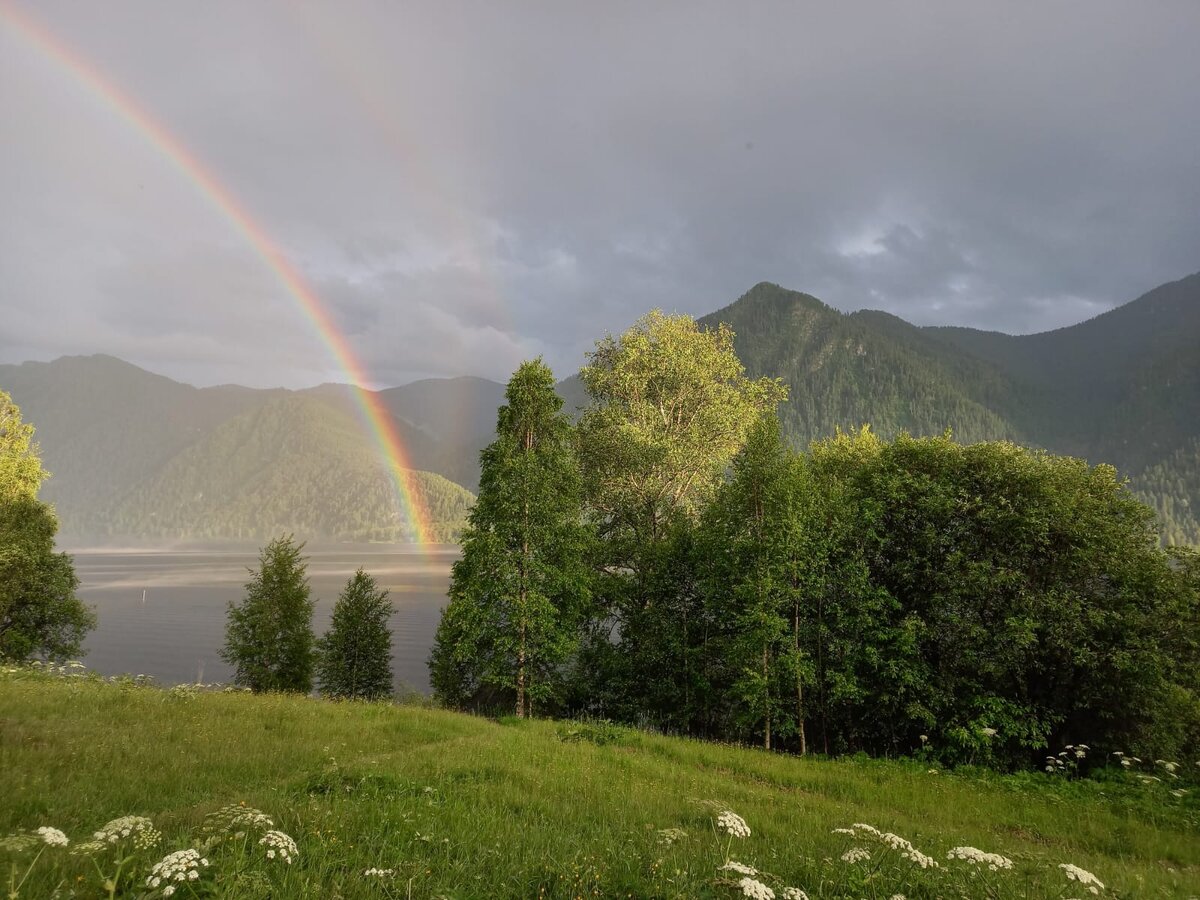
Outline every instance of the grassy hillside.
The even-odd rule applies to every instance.
[[[1102,896],[1145,897],[1188,896],[1200,892],[1200,807],[1192,794],[1174,798],[1164,784],[1117,778],[1102,782],[928,771],[917,763],[801,759],[592,725],[488,720],[422,708],[328,703],[304,698],[155,689],[7,670],[0,677],[0,835],[48,826],[64,830],[76,847],[109,820],[124,815],[147,815],[163,833],[162,842],[127,861],[117,895],[136,896],[149,866],[169,851],[197,846],[205,816],[231,803],[260,808],[296,842],[298,854],[291,866],[268,860],[253,836],[204,849],[209,862],[194,885],[204,897],[739,897],[738,875],[718,868],[729,859],[772,873],[771,884],[799,886],[811,897],[983,896],[989,884],[997,896],[1091,896],[1057,867],[1068,862],[1094,873],[1107,887]],[[46,847],[18,896],[47,897],[57,887],[93,897],[115,870],[112,851],[92,851],[99,867],[65,849]],[[941,865],[924,871],[873,839],[832,833],[861,822],[902,836]],[[960,844],[1011,857],[1014,869],[995,872],[946,858]],[[36,850],[19,855],[0,849],[0,874],[19,882]],[[749,838],[726,836],[714,824],[720,809],[734,810],[750,826]],[[839,857],[855,845],[869,849],[870,863],[845,863]],[[363,874],[371,868],[395,870],[382,877]]]

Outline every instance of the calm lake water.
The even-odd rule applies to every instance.
[[[98,625],[85,642],[87,668],[106,675],[126,673],[150,675],[165,685],[187,682],[230,682],[232,671],[220,658],[228,602],[242,600],[249,567],[257,567],[257,547],[229,549],[163,550],[70,550],[81,582],[80,597],[97,611]],[[460,552],[456,546],[418,548],[407,545],[338,545],[327,547],[307,547],[309,584],[316,603],[313,625],[318,636],[326,630],[337,595],[360,565],[388,590],[395,610],[390,622],[393,634],[393,671],[397,686],[429,692],[426,662],[445,599],[451,565]]]

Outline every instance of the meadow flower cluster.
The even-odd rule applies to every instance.
[[[298,854],[298,849],[293,839],[282,831],[270,830],[257,843],[266,848],[266,857],[271,860],[278,859],[290,865]]]
[[[47,826],[43,826],[36,829],[36,832],[45,844],[58,847],[67,846],[70,842],[65,833],[59,829]]]
[[[1104,890],[1105,885],[1092,873],[1072,864],[1059,864],[1059,869],[1062,869],[1068,880],[1077,882],[1082,886],[1087,888],[1090,893],[1097,895]]]
[[[992,871],[1013,869],[1013,861],[999,854],[989,853],[970,846],[960,846],[949,851],[946,859],[955,860],[962,860],[977,866],[985,866]]]
[[[741,838],[748,838],[751,834],[750,828],[742,817],[731,811],[725,809],[717,818],[717,827],[731,836]]]
[[[233,804],[225,806],[206,816],[201,831],[207,837],[209,846],[229,838],[238,839],[244,838],[250,832],[266,831],[274,828],[275,822],[270,816],[258,809],[240,804]]]
[[[146,886],[153,889],[161,889],[161,896],[168,897],[175,893],[176,885],[199,880],[201,868],[209,867],[209,861],[201,856],[200,851],[193,849],[186,849],[170,853],[152,867],[150,874],[145,881]]]
[[[149,818],[138,816],[125,816],[110,821],[93,835],[95,842],[106,844],[115,844],[132,837],[136,849],[148,849],[158,844],[162,836]]]

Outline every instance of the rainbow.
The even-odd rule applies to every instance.
[[[308,319],[353,388],[353,395],[394,480],[404,513],[413,528],[416,544],[429,544],[432,524],[416,483],[415,475],[395,422],[376,393],[368,389],[367,371],[321,301],[261,227],[221,182],[152,115],[25,13],[19,12],[7,4],[0,4],[0,16],[42,53],[60,65],[167,158],[220,213],[240,233]]]

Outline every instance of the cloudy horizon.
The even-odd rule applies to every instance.
[[[541,354],[563,377],[605,331],[620,331],[653,306],[700,316],[726,305],[761,280],[810,293],[839,310],[883,309],[918,325],[947,323],[1023,334],[1074,324],[1200,269],[1200,126],[1195,110],[1200,3],[997,5],[988,12],[952,2],[802,8],[799,4],[608,4],[604,6],[332,3],[166,5],[147,1],[81,4],[51,1],[0,6],[0,273],[0,364],[104,352],[189,383],[300,387],[347,378],[328,341],[262,249],[268,243],[309,288],[373,386],[432,376],[479,375],[503,381],[522,358]],[[191,172],[169,148],[182,147],[211,181]]]

